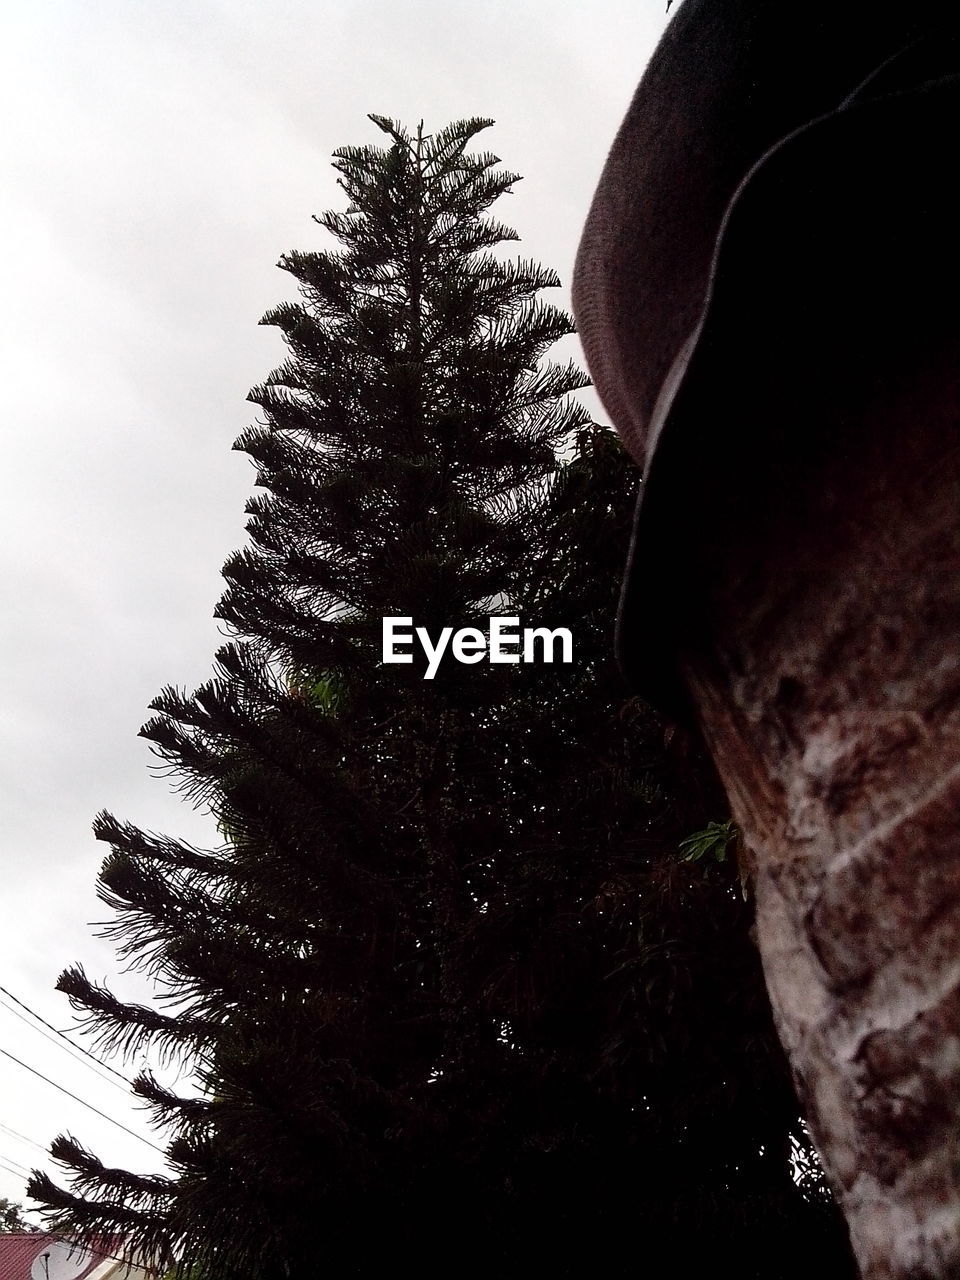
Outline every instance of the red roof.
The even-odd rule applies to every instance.
[[[73,1274],[70,1280],[83,1280],[113,1252],[110,1243],[102,1250],[98,1247],[84,1249],[75,1245],[71,1251],[69,1243],[53,1233],[39,1232],[35,1233],[0,1233],[0,1280],[54,1280],[62,1280],[64,1263]]]

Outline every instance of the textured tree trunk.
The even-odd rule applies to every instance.
[[[865,1280],[960,1280],[960,309],[960,207],[951,173],[960,95],[960,46],[953,7],[852,3],[829,10],[748,0],[685,0],[644,75],[604,170],[579,251],[573,301],[592,375],[604,404],[644,475],[644,492],[618,624],[618,651],[634,687],[669,713],[682,707],[677,661],[747,842],[754,851],[758,938],[774,1010],[815,1140],[843,1208]]]
[[[845,1212],[858,1262],[866,1280],[939,1280],[960,1275],[960,410],[957,388],[960,350],[919,349],[857,403],[785,406],[782,454],[753,492],[716,476],[697,501],[712,499],[713,545],[701,558],[706,605],[702,627],[683,658],[684,674],[753,859],[758,939],[778,1027],[824,1164]],[[820,415],[811,440],[810,414]]]

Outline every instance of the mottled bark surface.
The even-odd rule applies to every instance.
[[[798,401],[779,412],[778,452],[752,488],[733,470],[705,487],[700,502],[712,497],[712,536],[703,555],[705,620],[684,658],[685,674],[746,841],[754,851],[758,938],[778,1026],[824,1163],[845,1211],[858,1261],[869,1280],[960,1276],[960,406],[957,389],[960,351],[926,344],[900,361],[896,376],[853,382],[846,405]]]
[[[867,1280],[960,1279],[960,340],[960,209],[952,176],[960,95],[960,47],[955,6],[852,3],[830,9],[744,0],[685,0],[644,75],[604,170],[578,253],[573,305],[598,393],[644,475],[642,503],[618,625],[620,658],[635,690],[669,714],[684,715],[689,692],[755,861],[758,937],[775,1014],[824,1163],[845,1211],[857,1257]]]

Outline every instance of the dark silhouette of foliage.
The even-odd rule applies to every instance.
[[[28,1222],[23,1216],[22,1206],[6,1197],[0,1197],[0,1232],[9,1233],[21,1233],[34,1232],[38,1229]]]
[[[233,630],[210,681],[192,695],[166,688],[143,731],[191,798],[214,813],[225,843],[206,853],[101,814],[95,833],[112,846],[99,882],[120,956],[154,977],[165,1007],[127,1005],[73,968],[59,982],[106,1048],[180,1055],[195,1065],[203,1091],[180,1098],[147,1073],[134,1086],[170,1134],[170,1180],[108,1169],[70,1137],[53,1144],[72,1189],[37,1174],[30,1188],[63,1230],[120,1234],[193,1275],[273,1279],[322,1265],[341,1275],[375,1275],[387,1265],[412,1265],[420,1275],[633,1273],[639,1253],[665,1248],[682,1268],[696,1258],[736,1260],[740,1276],[849,1275],[841,1232],[814,1174],[805,1194],[792,1171],[809,1154],[767,1006],[736,871],[713,860],[684,864],[679,841],[725,814],[721,793],[696,744],[666,749],[664,726],[622,689],[609,638],[636,481],[617,442],[567,396],[587,382],[576,366],[543,364],[542,355],[573,326],[538,293],[559,283],[553,271],[492,252],[516,234],[485,213],[518,179],[467,145],[491,121],[463,120],[429,136],[372,116],[390,145],[340,149],[334,159],[350,208],[318,217],[342,249],[284,256],[301,294],[264,318],[283,330],[290,356],[251,396],[264,415],[237,443],[255,461],[260,494],[249,503],[251,545],[228,560],[219,615]],[[382,617],[405,616],[427,629],[485,627],[490,613],[574,632],[573,663],[443,663],[429,681],[416,648],[410,665],[382,665]]]

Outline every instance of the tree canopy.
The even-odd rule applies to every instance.
[[[18,1233],[31,1232],[37,1230],[23,1216],[23,1206],[5,1197],[0,1197],[0,1232]]]
[[[729,867],[683,863],[679,841],[726,811],[716,781],[696,747],[666,749],[663,724],[624,691],[610,652],[610,632],[635,480],[616,441],[569,395],[588,382],[577,366],[542,359],[573,323],[538,294],[560,283],[554,271],[494,252],[517,235],[486,211],[518,181],[493,154],[466,149],[491,120],[461,120],[429,135],[372,115],[389,145],[341,148],[333,158],[349,207],[316,218],[342,247],[282,258],[301,295],[263,318],[283,332],[289,356],[250,396],[263,415],[236,444],[254,460],[260,492],[248,505],[250,544],[228,560],[218,616],[232,629],[210,681],[192,694],[165,688],[143,730],[188,796],[215,815],[224,843],[205,852],[102,813],[95,834],[111,846],[99,880],[120,957],[157,981],[157,1006],[126,1004],[74,967],[58,983],[106,1048],[180,1055],[197,1069],[200,1092],[180,1098],[147,1072],[134,1085],[170,1134],[170,1178],[107,1168],[73,1137],[53,1143],[71,1189],[37,1174],[30,1187],[60,1229],[111,1233],[213,1276],[280,1277],[319,1261],[359,1276],[401,1260],[429,1275],[542,1268],[575,1276],[657,1244],[682,1259],[727,1256],[747,1275],[846,1274],[841,1232],[817,1185],[805,1196],[795,1173],[808,1151],[748,935],[749,910]],[[573,662],[443,662],[428,681],[422,653],[403,666],[382,663],[382,618],[407,616],[435,636],[443,627],[487,629],[491,614],[573,633]]]

